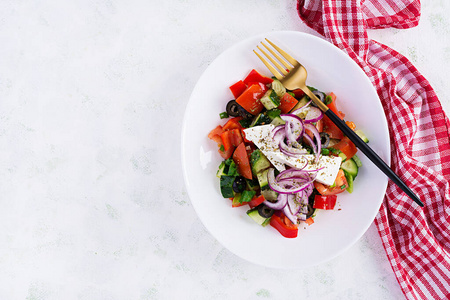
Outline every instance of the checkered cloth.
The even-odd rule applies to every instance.
[[[387,255],[401,288],[407,299],[450,299],[450,130],[450,124],[435,93],[429,83],[418,71],[407,58],[389,47],[368,38],[366,28],[409,28],[418,25],[420,14],[420,2],[416,0],[302,0],[297,2],[299,15],[306,24],[321,34],[329,41],[347,53],[364,71],[376,89],[388,120],[392,151],[391,156],[392,168],[419,197],[426,206],[422,209],[404,194],[393,182],[389,181],[386,195],[375,221]]]

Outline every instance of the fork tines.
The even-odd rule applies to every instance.
[[[281,80],[285,76],[295,67],[299,65],[299,63],[295,59],[282,49],[276,45],[266,38],[265,40],[275,49],[278,53],[277,53],[271,48],[263,42],[260,43],[273,55],[271,57],[268,53],[258,46],[257,47],[266,58],[270,60],[273,65],[272,65],[257,52],[258,51],[253,50],[254,52],[265,65],[277,79]],[[278,54],[279,53],[283,56],[282,57]],[[274,57],[277,59],[276,61]]]

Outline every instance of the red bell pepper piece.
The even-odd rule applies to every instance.
[[[255,83],[256,82],[266,84],[272,83],[273,81],[273,79],[269,77],[264,76],[259,73],[254,69],[250,71],[250,72],[243,81],[245,83],[248,85],[251,83]]]
[[[281,213],[280,216],[276,215],[277,214],[272,215],[272,216],[270,220],[270,225],[279,231],[284,237],[289,238],[293,238],[297,237],[298,233],[298,227],[297,225],[292,223],[285,215]]]
[[[311,225],[314,223],[314,219],[311,217],[305,220],[305,222],[306,224]]]
[[[246,148],[244,143],[241,143],[235,150],[233,154],[233,159],[237,167],[239,174],[248,179],[252,179],[252,173],[249,160],[247,153]]]
[[[285,93],[280,99],[280,105],[276,108],[280,109],[282,114],[289,113],[287,112],[291,111],[298,102],[298,100],[294,97],[288,93]]]
[[[241,80],[229,87],[235,99],[241,95],[245,90],[247,87],[247,85]]]
[[[265,199],[263,195],[259,195],[261,196],[255,197],[249,202],[248,203],[251,209],[252,208],[253,208],[261,204],[265,201]]]
[[[331,210],[335,208],[337,197],[336,195],[330,195],[326,196],[320,195],[316,195],[314,199],[314,203],[313,207],[317,209]]]
[[[254,115],[258,114],[259,113],[263,110],[264,106],[263,105],[259,99],[263,96],[264,92],[262,87],[258,84],[253,84],[246,89],[236,100],[236,102],[240,105],[248,112]]]
[[[221,125],[219,125],[211,131],[208,135],[208,138],[213,139],[214,136],[218,135],[220,136],[223,132],[224,131]]]

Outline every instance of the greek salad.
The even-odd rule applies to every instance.
[[[227,103],[224,112],[220,113],[223,125],[219,125],[208,133],[209,138],[217,143],[219,154],[223,159],[217,171],[222,197],[231,199],[231,207],[248,206],[247,215],[262,226],[270,225],[286,238],[297,238],[299,225],[303,223],[309,225],[313,224],[317,210],[334,210],[336,205],[337,194],[353,191],[354,181],[362,164],[356,154],[357,148],[328,117],[322,113],[302,90],[288,90],[276,79],[265,76],[253,69],[247,76],[229,87],[234,99]],[[327,94],[313,87],[307,87],[343,120],[346,115],[337,109],[335,93]],[[346,121],[347,125],[354,130],[364,141],[368,140],[352,121]]]

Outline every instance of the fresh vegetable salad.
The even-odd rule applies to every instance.
[[[297,237],[299,223],[313,224],[316,210],[334,210],[338,193],[352,192],[354,181],[362,164],[356,155],[357,150],[355,146],[329,118],[322,113],[302,90],[287,90],[280,81],[262,75],[253,69],[245,78],[230,86],[234,99],[228,102],[219,117],[225,121],[210,132],[208,137],[217,143],[219,153],[223,159],[217,171],[222,197],[230,199],[232,207],[248,206],[247,214],[257,223],[263,226],[270,225],[279,231],[284,237],[291,238]],[[309,87],[312,92],[343,120],[345,116],[336,106],[336,96],[332,93],[327,94],[317,89]],[[353,122],[346,121],[347,125],[354,130],[367,142],[367,138],[358,130]]]

